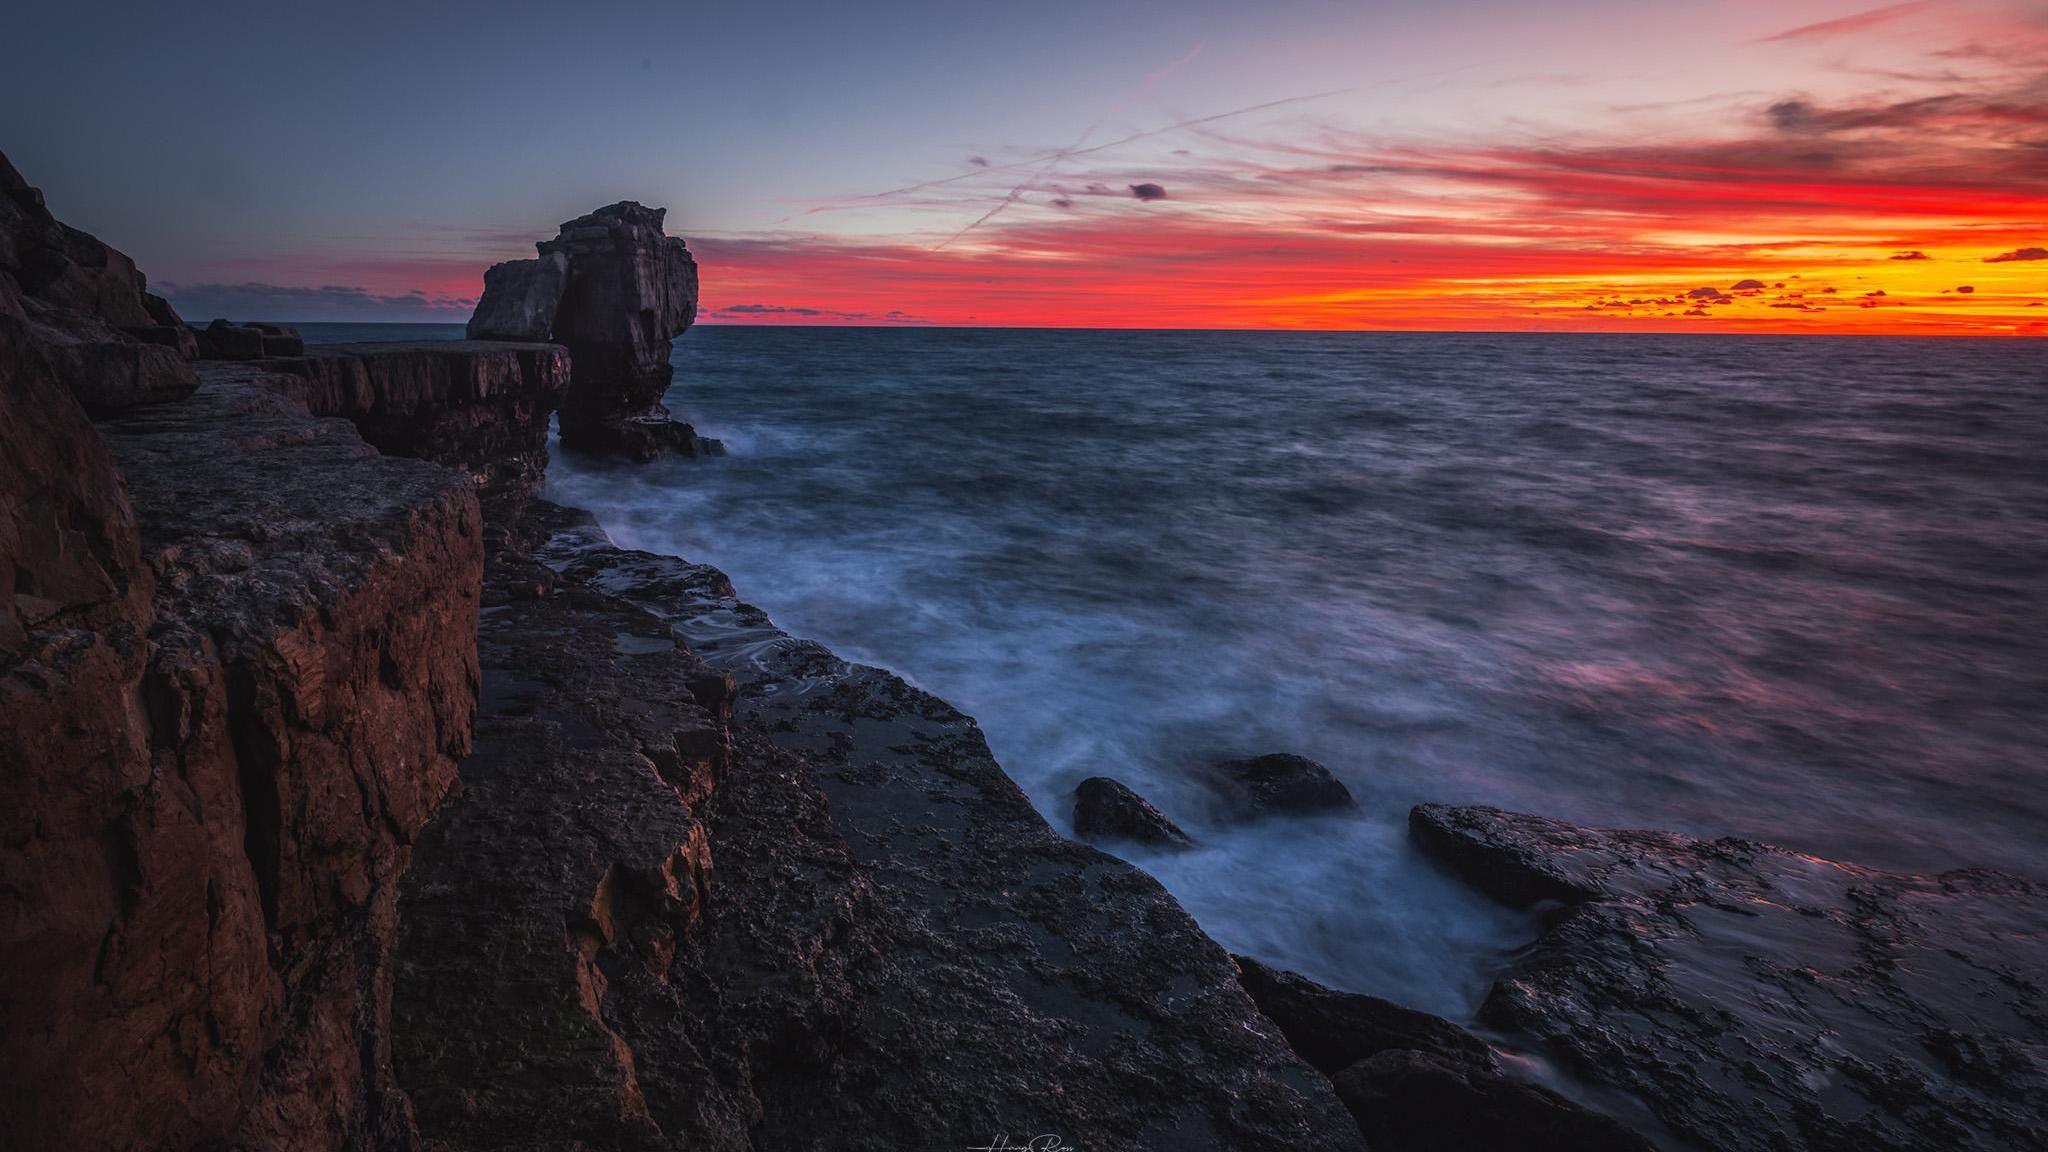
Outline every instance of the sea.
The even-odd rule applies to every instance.
[[[1528,919],[1490,905],[1417,854],[1405,834],[1408,808],[1423,801],[1488,804],[1585,823],[1759,839],[1834,859],[1910,871],[1986,866],[2048,881],[2048,341],[1750,336],[1204,332],[700,326],[677,341],[669,406],[727,453],[622,469],[555,453],[548,494],[592,511],[618,543],[714,564],[785,629],[898,673],[976,716],[1000,762],[1055,826],[1070,831],[1073,786],[1092,775],[1113,776],[1150,799],[1200,841],[1185,854],[1112,847],[1159,878],[1221,944],[1331,984],[1467,1019],[1505,956],[1534,935]],[[1243,824],[1213,819],[1190,770],[1225,757],[1296,751],[1326,763],[1360,800],[1355,814]],[[460,327],[303,325],[309,340],[460,337]]]

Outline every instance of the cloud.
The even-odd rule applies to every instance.
[[[1741,280],[1731,286],[1731,291],[1756,291],[1766,289],[1766,284],[1760,280],[1750,278]]]
[[[166,282],[154,285],[187,320],[202,321],[218,317],[245,320],[328,322],[418,322],[463,323],[475,309],[474,297],[430,296],[420,288],[400,295],[380,295],[358,286],[293,287],[253,281],[233,284],[211,283],[190,284]]]
[[[796,305],[744,303],[708,309],[704,314],[707,319],[744,321],[777,320],[880,323],[885,324],[918,324],[927,323],[920,317],[907,311],[894,309],[883,312],[845,310]]]
[[[2038,247],[2027,247],[2005,252],[1985,259],[1985,263],[1999,263],[2048,260],[2048,248]]]
[[[1706,300],[1724,300],[1730,298],[1718,288],[1710,286],[1702,286],[1693,289],[1685,294],[1688,298]]]
[[[1167,193],[1163,186],[1156,183],[1145,182],[1129,185],[1130,192],[1137,200],[1149,202],[1167,198]]]
[[[1976,291],[1975,287],[1971,285],[1963,285],[1955,288],[1955,292],[1962,294],[1971,294]]]
[[[1922,261],[1930,259],[1924,252],[1917,250],[1895,253],[1889,259],[1895,261]]]
[[[1861,32],[1917,13],[1934,6],[1927,0],[1910,0],[1835,19],[1803,25],[1753,41],[1755,43],[1768,43],[1831,38]]]
[[[988,168],[990,164],[986,157],[979,155],[970,155],[966,158],[966,162],[970,165],[977,168]]]

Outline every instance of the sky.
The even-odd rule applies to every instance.
[[[1176,3],[874,4],[430,3],[142,5],[84,0],[11,14],[9,66],[0,70],[0,145],[63,219],[130,253],[189,319],[465,320],[490,263],[526,256],[563,221],[620,198],[663,206],[701,264],[704,322],[2048,335],[2048,0],[1684,0]]]

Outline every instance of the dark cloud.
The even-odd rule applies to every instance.
[[[979,168],[986,168],[990,166],[990,162],[985,157],[978,155],[970,155],[965,159],[969,165]]]
[[[1956,287],[1955,291],[1960,294],[1971,294],[1975,292],[1974,286],[1970,285],[1964,285]]]
[[[1137,200],[1149,202],[1167,198],[1167,192],[1160,184],[1146,182],[1129,185],[1130,192]]]
[[[893,323],[926,323],[922,318],[901,310],[892,310],[879,314],[863,311],[848,311],[802,306],[793,306],[757,303],[744,303],[711,309],[705,314],[710,318],[743,318],[776,317]]]
[[[1686,294],[1687,298],[1702,300],[1723,300],[1728,298],[1725,293],[1711,286],[1701,286],[1690,291]]]
[[[1922,261],[1930,259],[1925,253],[1919,250],[1911,250],[1894,254],[1888,259],[1896,261]]]
[[[1053,206],[1064,209],[1073,207],[1073,200],[1066,197],[1055,197],[1050,202]]]
[[[1864,294],[1868,298],[1882,298],[1888,296],[1885,290],[1880,289]]]
[[[1763,281],[1751,278],[1739,281],[1731,286],[1731,291],[1756,291],[1765,289],[1766,285]]]
[[[2048,248],[2038,247],[2025,247],[1986,258],[1984,262],[1993,263],[2048,260]]]
[[[219,317],[281,321],[332,322],[427,322],[460,323],[466,321],[476,306],[474,297],[430,297],[418,288],[404,295],[379,295],[357,286],[288,287],[260,282],[233,284],[183,284],[166,282],[154,286],[189,320],[204,321]]]

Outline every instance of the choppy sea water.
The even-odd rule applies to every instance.
[[[1405,841],[1405,810],[1419,801],[1483,802],[1585,822],[1754,837],[1840,859],[1913,870],[1983,864],[2048,879],[2048,344],[2023,342],[1737,337],[1072,332],[705,327],[678,340],[670,407],[728,445],[731,455],[619,470],[556,455],[551,495],[594,511],[619,542],[716,564],[786,629],[896,671],[977,716],[1002,764],[1057,826],[1070,827],[1071,787],[1090,774],[1114,775],[1152,799],[1203,842],[1187,855],[1134,853],[1222,943],[1328,982],[1459,1016],[1474,1006],[1501,951],[1527,940],[1528,927],[1435,872]],[[1362,801],[1358,816],[1232,826],[1210,822],[1187,768],[1219,757],[1296,750],[1329,764]]]

